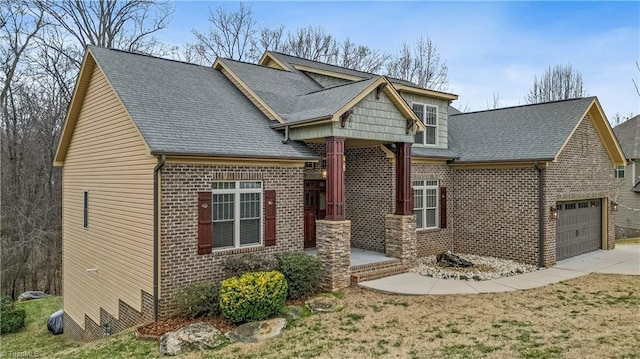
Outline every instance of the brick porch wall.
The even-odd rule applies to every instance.
[[[102,338],[105,334],[104,324],[109,323],[111,330],[111,335],[128,328],[152,322],[153,320],[154,303],[152,294],[141,291],[142,309],[141,313],[120,300],[119,303],[118,312],[118,319],[103,309],[100,309],[100,323],[97,323],[85,315],[85,329],[65,313],[63,317],[64,334],[72,339],[87,342]]]
[[[394,163],[385,157],[384,153],[378,146],[368,148],[346,148],[345,197],[346,219],[351,221],[351,247],[385,253],[385,216],[394,212],[395,180],[395,170]]]
[[[536,168],[476,169],[456,169],[454,171],[454,202],[455,221],[454,250],[457,252],[500,257],[536,265],[538,256],[538,176]]]
[[[555,205],[557,201],[561,201],[608,197],[613,198],[616,190],[613,165],[603,145],[598,136],[597,131],[589,115],[586,115],[579,125],[561,153],[558,157],[556,162],[552,163],[547,170],[546,179],[545,208],[549,208]],[[546,216],[545,231],[545,265],[552,265],[556,263],[556,221]],[[601,205],[608,207],[607,247],[612,250],[615,245],[615,233],[614,214],[610,206],[610,200],[606,198]]]
[[[167,164],[162,168],[161,183],[161,273],[159,309],[160,318],[166,318],[172,314],[171,296],[180,288],[189,283],[209,279],[222,279],[224,275],[223,262],[228,258],[249,251],[265,254],[299,251],[303,249],[303,168],[199,165]],[[276,190],[277,213],[276,236],[276,245],[271,247],[257,247],[218,252],[202,255],[197,255],[197,192],[210,190],[211,183],[216,180],[263,180],[263,188]]]
[[[417,230],[417,253],[419,257],[424,256],[438,254],[448,250],[453,250],[454,246],[453,240],[454,236],[454,203],[453,201],[455,190],[453,186],[453,170],[447,164],[436,164],[412,163],[412,181],[419,180],[439,180],[439,186],[443,186],[447,188],[447,228],[443,229]]]

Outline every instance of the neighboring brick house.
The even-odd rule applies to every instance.
[[[614,199],[617,203],[618,210],[615,214],[616,238],[625,238],[640,237],[640,115],[638,115],[617,126],[613,129],[628,161],[626,165],[618,166],[615,170],[615,177],[618,184],[617,192]]]
[[[547,266],[563,258],[599,248],[614,247],[609,208],[614,167],[624,163],[624,157],[596,97],[462,114],[448,114],[456,95],[421,88],[410,82],[338,67],[267,51],[257,65],[220,58],[208,67],[96,47],[88,47],[54,163],[63,167],[63,286],[66,334],[87,341],[101,336],[107,322],[114,331],[172,315],[171,296],[186,283],[223,277],[223,260],[246,253],[272,254],[315,248],[322,265],[323,284],[330,289],[348,286],[353,273],[361,273],[375,266],[351,266],[351,248],[383,253],[390,258],[379,265],[392,270],[412,265],[418,256],[450,250],[496,256]]]

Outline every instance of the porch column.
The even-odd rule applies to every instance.
[[[345,137],[325,137],[326,147],[326,164],[327,168],[326,195],[327,200],[326,217],[327,220],[338,221],[344,220],[344,176],[343,165],[344,145]]]
[[[411,202],[411,143],[396,143],[396,204],[395,215],[412,215],[413,213]]]
[[[343,159],[345,137],[328,137],[325,139],[326,145],[326,161],[327,165],[326,198],[327,203],[325,220],[316,220],[316,238],[317,256],[321,263],[322,277],[321,275],[322,287],[326,290],[334,290],[350,286],[350,253],[351,221],[345,220],[344,211],[345,196],[344,191],[344,182]]]
[[[417,245],[416,220],[413,213],[411,179],[411,143],[396,143],[396,200],[395,213],[385,215],[385,246],[387,256],[401,259],[405,265],[414,265],[417,257]]]

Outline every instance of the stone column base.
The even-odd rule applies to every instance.
[[[387,214],[385,217],[385,243],[387,256],[397,258],[402,260],[403,264],[408,265],[415,265],[417,257],[417,246],[416,223],[415,215],[403,215]]]
[[[321,281],[323,289],[332,291],[338,289],[350,286],[350,249],[351,227],[351,221],[347,220],[341,221],[316,220],[316,240],[317,256],[321,263],[322,271],[322,277]]]

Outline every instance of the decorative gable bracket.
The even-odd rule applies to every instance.
[[[352,110],[351,112],[351,109],[343,113],[340,117],[340,123],[342,128],[344,128],[346,125],[346,123],[350,117]]]
[[[376,93],[376,100],[379,100],[382,92],[387,85],[387,84],[385,81],[377,86]]]
[[[414,128],[416,124],[414,120],[410,119],[407,119],[406,128],[406,134],[410,134],[411,132]]]

